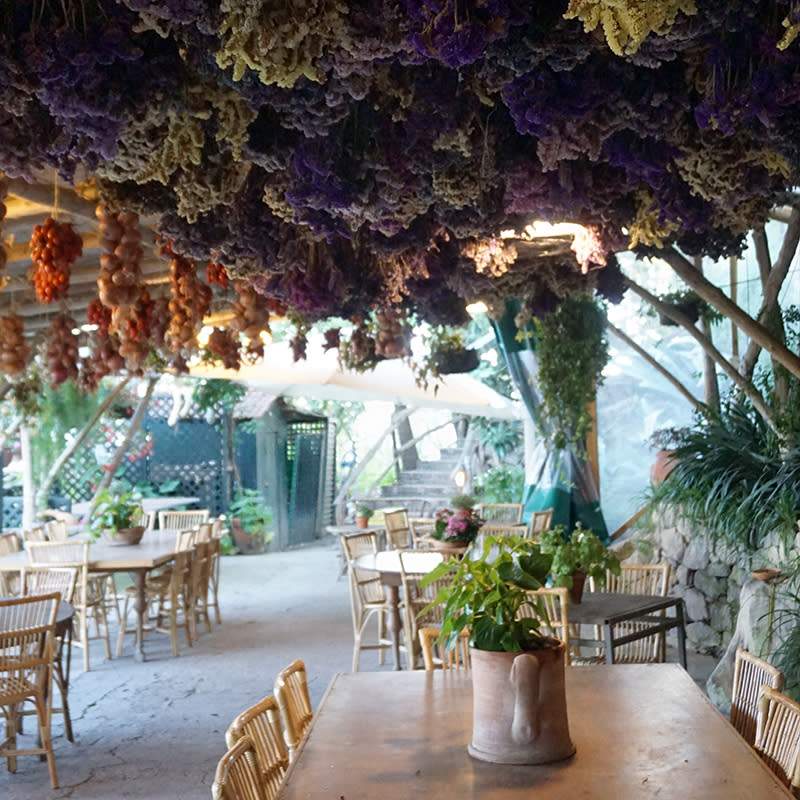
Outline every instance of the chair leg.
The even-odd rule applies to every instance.
[[[39,731],[42,748],[45,748],[52,788],[57,790],[58,784],[54,754],[52,744],[50,729],[50,716],[49,709],[44,702],[37,701],[36,705],[39,722]]]
[[[16,741],[18,721],[18,712],[16,704],[13,704],[7,707],[6,726],[6,746],[11,750],[16,750]],[[7,768],[10,773],[15,773],[17,766],[17,760],[15,755],[6,755]]]

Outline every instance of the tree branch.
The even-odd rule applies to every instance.
[[[800,379],[800,358],[783,345],[762,325],[753,319],[734,303],[717,287],[700,274],[698,270],[682,255],[673,247],[665,249],[660,257],[668,263],[678,275],[703,299],[725,316],[734,321],[745,334],[764,348],[783,366],[792,374]]]
[[[42,480],[36,493],[35,509],[42,510],[46,506],[50,490],[58,474],[66,463],[84,442],[91,432],[98,421],[122,391],[129,381],[131,377],[127,377],[115,386],[77,436],[61,453]]]
[[[140,427],[159,378],[155,377],[148,379],[145,395],[141,398],[123,441],[117,449],[105,475],[100,482],[90,505],[90,514],[92,513],[98,497],[101,492],[109,487],[116,472],[136,433]]]
[[[608,321],[607,326],[608,330],[632,349],[676,388],[688,401],[694,408],[700,410],[702,407],[702,403],[670,372],[664,367],[652,356],[626,334]]]
[[[751,382],[744,379],[727,359],[722,355],[708,338],[684,315],[671,306],[665,303],[626,276],[625,283],[633,292],[649,303],[661,313],[667,316],[686,330],[714,360],[719,365],[732,381],[751,401],[756,410],[772,430],[776,430],[771,411],[761,395]]]

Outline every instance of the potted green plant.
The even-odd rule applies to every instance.
[[[105,489],[97,495],[90,517],[89,532],[92,539],[97,539],[102,535],[112,544],[123,545],[138,544],[144,533],[145,528],[140,524],[143,514],[141,493],[136,490],[127,491],[110,489]]]
[[[584,583],[587,576],[591,577],[600,585],[604,585],[607,570],[616,575],[620,574],[620,560],[616,553],[608,548],[590,529],[584,529],[579,521],[568,537],[563,526],[556,526],[550,530],[541,532],[539,537],[542,553],[553,555],[551,570],[553,584],[569,588],[571,600],[576,603],[580,602]]]
[[[254,489],[241,488],[237,490],[227,512],[231,523],[230,527],[233,541],[240,553],[246,554],[261,553],[265,551],[274,534],[270,530],[273,519],[272,509],[266,505],[260,492]]]
[[[358,527],[366,529],[368,526],[370,518],[373,516],[374,512],[367,504],[358,504],[356,511],[356,523]]]
[[[470,630],[470,648],[473,679],[473,732],[469,753],[477,758],[498,763],[533,764],[561,760],[573,754],[575,749],[569,736],[564,683],[565,646],[563,642],[542,635],[538,617],[519,616],[520,607],[529,601],[528,591],[542,587],[550,569],[552,557],[541,552],[538,542],[515,535],[499,537],[488,536],[478,558],[451,559],[437,566],[422,582],[427,583],[445,578],[447,582],[427,611],[434,605],[442,605],[442,641],[445,647],[453,648],[465,627]],[[542,607],[540,616],[547,616]]]

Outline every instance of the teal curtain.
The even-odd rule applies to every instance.
[[[592,529],[601,540],[608,543],[608,531],[600,508],[599,493],[589,463],[583,456],[583,446],[570,444],[562,450],[548,450],[538,433],[538,410],[540,402],[536,389],[537,364],[534,339],[530,325],[519,331],[514,320],[520,310],[520,300],[508,300],[503,318],[493,323],[498,345],[505,358],[511,379],[520,396],[528,416],[526,423],[526,485],[524,497],[524,520],[529,520],[533,511],[553,508],[553,525],[562,525],[570,532],[579,520],[584,527]]]

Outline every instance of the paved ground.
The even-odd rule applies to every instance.
[[[54,742],[60,789],[50,789],[46,765],[34,757],[19,758],[16,774],[10,775],[0,763],[0,800],[38,800],[42,798],[177,800],[208,800],[216,762],[225,750],[224,731],[237,713],[271,691],[275,674],[297,657],[305,660],[312,703],[316,708],[333,674],[351,669],[352,639],[347,581],[338,577],[338,553],[332,540],[314,546],[281,553],[223,559],[221,584],[223,624],[202,635],[191,649],[182,641],[181,657],[173,659],[168,636],[152,635],[145,640],[149,659],[145,664],[133,662],[130,643],[121,658],[104,661],[101,644],[94,644],[91,672],[74,671],[70,695],[75,743],[66,742],[60,717],[54,717]],[[711,659],[690,654],[690,671],[701,685],[715,663]],[[362,669],[389,669],[378,665],[376,652],[362,653]]]

